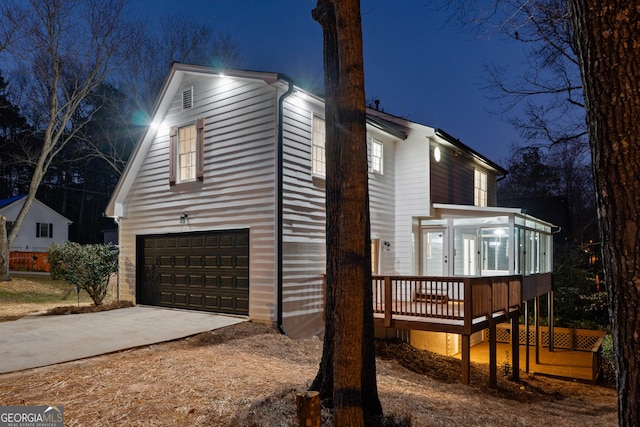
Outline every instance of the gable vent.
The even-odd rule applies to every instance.
[[[182,93],[182,109],[187,109],[192,108],[193,104],[193,90],[194,89],[190,88],[185,90]]]

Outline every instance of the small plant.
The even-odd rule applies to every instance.
[[[501,364],[501,368],[505,377],[506,375],[507,377],[512,375],[512,366],[510,362],[509,352],[508,351],[506,352],[505,361]]]
[[[118,270],[118,248],[114,245],[104,245],[100,244],[82,245],[72,242],[67,242],[63,245],[55,244],[48,249],[48,254],[51,271],[51,278],[60,279],[87,292],[96,306],[101,305],[107,293],[110,276]]]
[[[615,366],[615,358],[613,342],[613,338],[611,334],[606,334],[603,339],[601,346],[602,350],[602,379],[606,382],[611,384],[615,384],[616,379]]]

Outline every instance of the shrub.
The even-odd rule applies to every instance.
[[[614,353],[613,338],[611,334],[606,334],[603,339],[602,344],[602,376],[604,381],[611,384],[615,384],[616,375],[615,372],[615,355]]]
[[[118,270],[118,248],[114,245],[93,244],[87,245],[82,245],[72,242],[67,242],[63,245],[55,244],[48,249],[48,254],[52,279],[59,279],[86,291],[92,299],[96,306],[101,305],[107,293],[110,276]]]

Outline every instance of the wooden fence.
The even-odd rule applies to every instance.
[[[11,270],[22,271],[50,272],[50,268],[48,260],[48,254],[45,252],[26,252],[12,251],[10,254],[9,267]]]

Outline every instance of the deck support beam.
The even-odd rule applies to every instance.
[[[496,327],[495,322],[491,321],[489,323],[489,373],[490,377],[489,380],[491,388],[497,388],[497,346]]]
[[[526,351],[525,358],[525,372],[529,374],[530,368],[530,346],[529,342],[530,338],[530,334],[529,309],[529,304],[527,300],[524,303],[525,310],[525,314],[524,318],[525,322],[525,353]]]
[[[462,339],[461,359],[462,365],[462,383],[466,384],[470,384],[470,336],[462,334]]]
[[[512,368],[512,377],[513,381],[519,381],[520,379],[519,375],[520,365],[519,366],[520,361],[519,348],[520,350],[519,339],[519,321],[517,315],[513,315],[510,320],[511,338]]]

